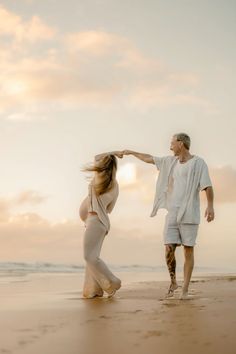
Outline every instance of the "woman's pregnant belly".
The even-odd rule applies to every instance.
[[[81,220],[84,221],[87,219],[88,213],[88,197],[86,197],[82,202],[80,206],[79,213]]]

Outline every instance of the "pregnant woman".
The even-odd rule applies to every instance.
[[[94,173],[93,179],[89,185],[88,195],[82,203],[80,209],[80,217],[85,223],[86,229],[84,237],[84,258],[86,262],[85,281],[84,280],[83,296],[86,298],[102,297],[105,291],[108,295],[108,297],[112,297],[121,286],[121,281],[110,271],[105,263],[99,258],[103,242],[105,237],[108,233],[110,228],[110,223],[108,215],[113,209],[117,199],[119,191],[118,184],[116,180],[117,162],[116,156],[120,158],[123,158],[123,153],[116,151],[95,156],[95,161],[92,167],[88,167],[83,171],[89,171]]]

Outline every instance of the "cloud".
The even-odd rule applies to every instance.
[[[125,45],[127,44],[127,40],[121,37],[108,33],[104,31],[84,31],[77,33],[72,33],[65,36],[65,42],[70,52],[74,53],[77,52],[84,53],[93,56],[103,56],[110,55],[114,48],[115,44],[118,44],[118,52]]]
[[[0,199],[0,223],[6,220],[8,220],[9,216],[9,205],[7,201],[5,199],[1,198]]]
[[[160,70],[162,64],[158,60],[149,58],[142,54],[140,50],[138,50],[132,42],[125,37],[103,31],[85,31],[83,32],[68,34],[65,38],[65,42],[70,52],[89,55],[92,57],[106,57],[106,60],[110,58],[114,61],[114,67],[119,68],[132,70],[141,70],[146,72],[155,69]]]
[[[37,205],[43,203],[47,198],[44,196],[33,190],[27,190],[21,193],[14,199],[15,203],[20,205],[24,204]]]
[[[10,216],[7,221],[7,224],[12,225],[13,225],[19,228],[19,231],[21,228],[26,229],[33,227],[31,226],[35,226],[37,227],[43,225],[49,225],[49,221],[43,218],[39,215],[35,213],[31,213],[29,212],[27,213],[21,213],[13,215]]]
[[[47,198],[36,191],[31,190],[27,190],[18,194],[17,196],[5,198],[1,197],[0,200],[0,223],[3,222],[12,222],[13,218],[15,218],[14,214],[12,213],[12,209],[18,208],[27,205],[31,207],[34,206],[41,204],[45,202]]]
[[[200,82],[200,79],[196,74],[192,73],[180,72],[176,72],[174,73],[170,73],[168,76],[168,81],[171,81],[177,85],[182,84],[189,84],[193,86],[197,86]]]
[[[14,113],[12,114],[11,114],[7,116],[7,120],[12,121],[31,121],[32,119],[32,115],[28,113]]]
[[[44,23],[38,16],[33,16],[29,21],[25,21],[18,15],[8,10],[0,5],[0,36],[8,36],[13,38],[17,42],[27,41],[28,42],[33,43],[40,40],[48,40],[54,37],[55,33],[55,29],[52,28]]]
[[[36,191],[27,190],[13,197],[0,198],[0,242],[1,240],[0,256],[2,261],[15,261],[17,260],[26,262],[37,261],[41,260],[45,261],[64,262],[82,262],[82,237],[84,230],[83,224],[73,220],[64,220],[54,223],[43,217],[36,212],[29,211],[32,208],[45,202],[46,198]],[[27,207],[28,211],[21,212],[15,211],[20,207]]]
[[[39,215],[32,213],[26,213],[13,216],[6,222],[0,222],[0,237],[1,243],[0,256],[2,261],[18,261],[29,262],[46,261],[51,262],[82,263],[83,261],[82,248],[82,237],[84,229],[82,225],[76,222],[69,221],[61,223],[60,222],[53,224]]]
[[[215,198],[217,202],[224,203],[235,203],[236,201],[236,191],[235,187],[236,183],[236,171],[233,167],[229,166],[222,166],[224,167],[215,168],[211,168],[210,172],[212,179],[213,184],[215,188]]]
[[[131,109],[148,110],[153,107],[164,107],[174,105],[190,105],[199,107],[206,112],[217,113],[217,108],[197,92],[201,83],[199,78],[195,73],[174,71],[158,58],[152,58],[138,48],[134,42],[124,36],[102,30],[92,30],[69,33],[59,33],[36,15],[27,20],[1,6],[0,11],[0,39],[1,43],[0,54],[0,90],[2,101],[0,113],[7,119],[13,121],[24,121],[37,119],[38,115],[30,113],[40,107],[44,115],[48,110],[59,109],[71,109],[93,105],[116,104],[123,105]]]
[[[145,82],[145,81],[141,84],[136,86],[130,94],[130,102],[131,106],[136,107],[140,110],[144,111],[148,108],[159,106],[164,108],[169,106],[184,105],[199,107],[203,111],[208,114],[219,114],[219,108],[214,104],[207,99],[198,94],[197,93],[197,86],[198,79],[194,80],[194,75],[192,76],[191,74],[183,75],[182,80],[178,77],[178,81],[170,79],[169,81],[168,73],[162,80],[155,78],[155,72],[153,82]],[[176,86],[176,82],[179,82],[177,88]]]

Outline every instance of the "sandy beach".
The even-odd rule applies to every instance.
[[[236,276],[216,276],[200,278],[193,278],[190,291],[193,296],[191,300],[182,301],[178,299],[178,290],[174,299],[164,299],[169,282],[163,281],[156,282],[150,281],[127,284],[111,299],[106,298],[87,300],[81,298],[81,290],[78,286],[78,274],[60,275],[35,275],[30,278],[25,277],[13,279],[9,282],[1,281],[0,286],[1,293],[0,322],[0,354],[53,354],[100,354],[105,353],[116,354],[120,353],[125,354],[135,353],[139,354],[200,353],[218,353],[231,354],[235,353],[236,339],[235,335],[236,321]]]

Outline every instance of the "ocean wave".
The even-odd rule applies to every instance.
[[[17,272],[32,273],[67,273],[82,272],[84,271],[84,267],[83,265],[65,264],[57,264],[45,262],[28,263],[20,262],[0,262],[0,272],[11,272],[13,273]]]
[[[0,262],[0,272],[5,274],[5,272],[14,274],[17,273],[81,273],[85,271],[85,266],[81,264],[59,264],[47,262],[37,262],[33,263],[19,262]],[[112,271],[119,272],[158,272],[160,273],[167,272],[166,265],[156,265],[158,266],[135,264],[129,265],[109,265]],[[219,269],[209,267],[195,267],[195,271],[204,273],[209,272],[217,272],[221,270]],[[181,267],[176,271],[182,271]]]

